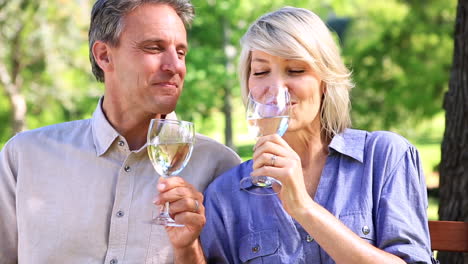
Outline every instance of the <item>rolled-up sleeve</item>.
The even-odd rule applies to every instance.
[[[408,263],[432,263],[431,258],[430,242],[426,210],[428,205],[427,192],[425,181],[418,152],[412,145],[407,150],[395,165],[389,172],[382,187],[376,218],[377,246],[386,251],[400,257]]]

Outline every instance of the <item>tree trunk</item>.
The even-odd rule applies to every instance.
[[[22,79],[20,75],[22,63],[21,62],[22,57],[18,48],[21,46],[21,37],[24,27],[24,23],[19,23],[13,36],[9,43],[10,53],[10,58],[9,62],[12,70],[9,73],[7,64],[0,64],[0,83],[4,88],[11,106],[11,120],[12,134],[14,135],[19,132],[26,130],[26,113],[27,107],[25,99],[21,93]]]
[[[235,52],[232,52],[233,47],[230,45],[231,31],[227,21],[223,16],[222,20],[223,30],[223,48],[225,56],[225,67],[227,75],[225,80],[224,87],[223,113],[225,117],[225,127],[224,131],[225,139],[225,144],[232,149],[235,150],[235,147],[233,142],[232,123],[232,97],[231,93],[232,85],[231,76],[235,75],[233,59],[234,61]]]
[[[5,65],[0,64],[0,82],[5,89],[7,96],[11,106],[11,120],[12,134],[14,135],[19,132],[26,130],[26,115],[27,107],[25,99],[20,90],[21,82],[19,76],[15,76],[15,78],[10,77]],[[11,80],[17,80],[14,82]]]
[[[451,220],[468,222],[468,0],[459,0],[458,4],[454,40],[455,44],[454,48],[453,63],[448,91],[445,96],[444,103],[444,108],[446,111],[446,125],[442,147],[442,159],[440,167],[440,199],[439,214],[440,220]],[[458,253],[439,252],[438,258],[442,264],[468,264],[468,254]]]

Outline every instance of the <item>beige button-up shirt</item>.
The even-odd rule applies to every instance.
[[[112,264],[173,263],[172,248],[165,230],[162,226],[149,224],[150,220],[158,214],[159,209],[151,203],[157,194],[156,185],[159,177],[149,161],[145,147],[135,151],[130,151],[125,138],[119,135],[106,119],[99,104],[92,118],[54,125],[21,133],[12,138],[4,147],[0,153],[0,264],[16,263],[33,264],[75,263],[80,264],[108,263]],[[240,162],[239,157],[230,149],[205,136],[197,135],[191,159],[180,175],[201,191],[217,176]]]

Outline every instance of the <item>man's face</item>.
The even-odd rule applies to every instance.
[[[113,69],[106,78],[110,77],[109,88],[111,97],[119,102],[123,111],[130,110],[139,112],[143,115],[165,114],[174,110],[178,99],[181,93],[186,72],[185,59],[187,48],[186,30],[182,21],[171,6],[160,4],[144,4],[125,16],[123,29],[117,47],[110,47],[110,51]]]

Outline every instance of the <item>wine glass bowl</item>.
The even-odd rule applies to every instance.
[[[257,139],[262,136],[273,134],[277,134],[281,136],[285,133],[288,127],[290,105],[291,105],[289,93],[287,89],[277,89],[274,91],[268,90],[261,94],[255,94],[249,91],[246,107],[246,117],[248,125],[248,129],[249,133],[253,138]],[[281,187],[281,182],[273,178],[265,176],[253,176],[244,178],[241,181],[241,188],[250,193],[258,195],[272,195],[278,193]]]
[[[158,174],[165,178],[177,175],[182,171],[189,161],[193,148],[194,139],[195,135],[193,123],[179,120],[159,119],[152,119],[148,128],[147,141],[147,149],[150,160],[154,168]],[[184,226],[176,223],[169,215],[169,204],[167,201],[157,218],[153,219],[153,223],[166,226],[171,226],[179,227]]]

